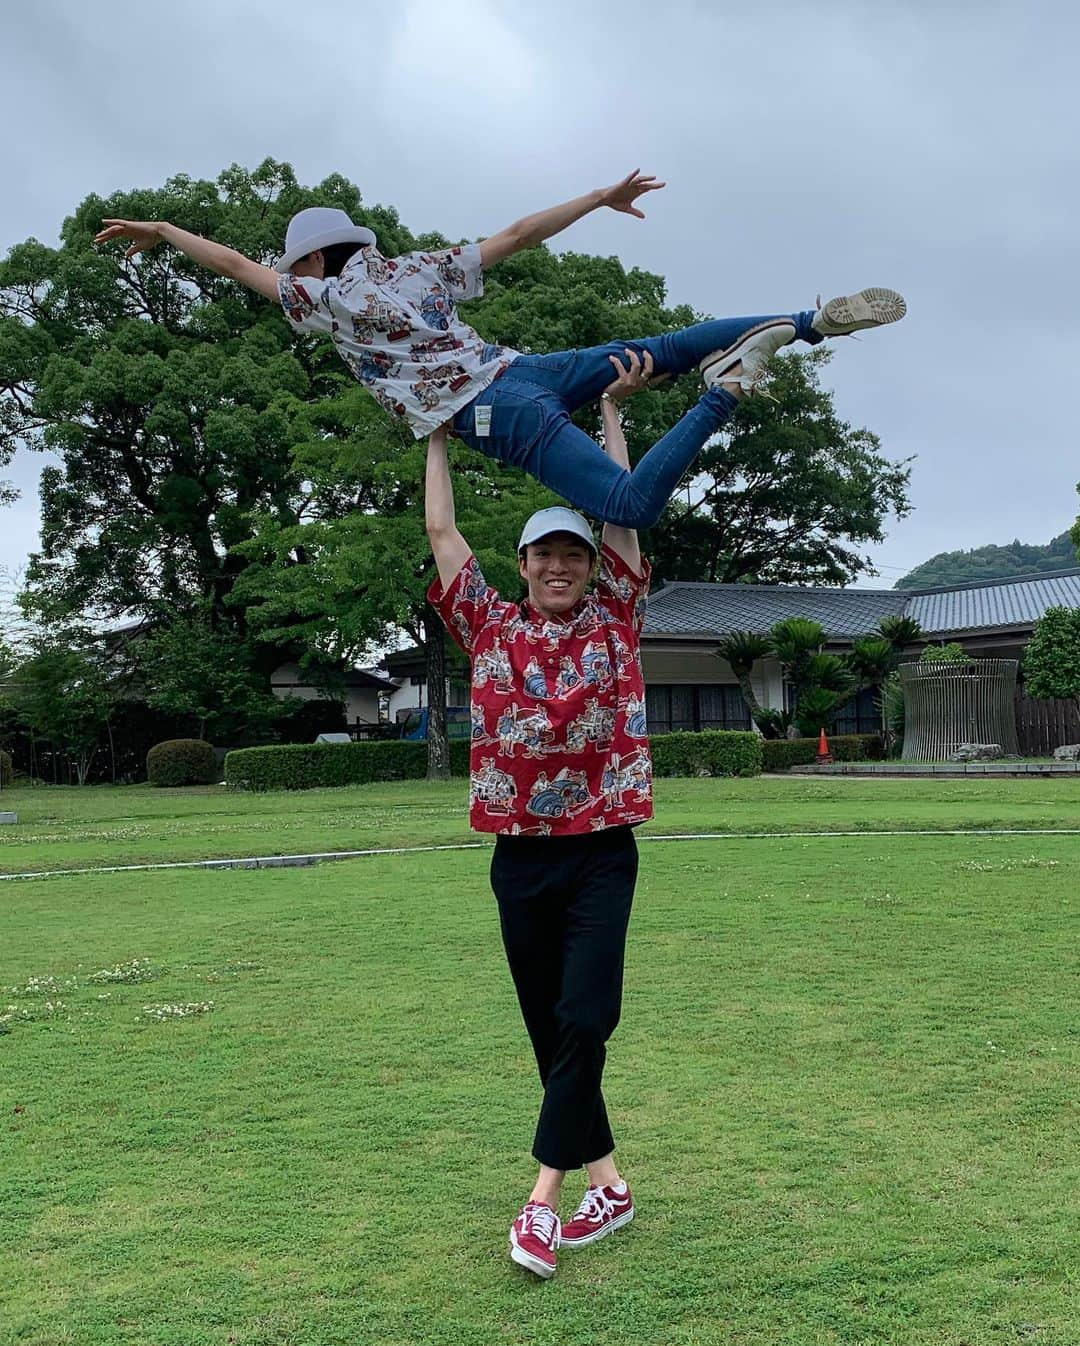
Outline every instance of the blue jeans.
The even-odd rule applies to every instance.
[[[625,360],[625,350],[651,354],[655,373],[677,375],[695,368],[707,354],[733,346],[749,328],[776,316],[790,317],[798,338],[815,345],[822,338],[811,328],[812,310],[788,315],[766,315],[712,320],[660,336],[538,356],[517,356],[505,373],[455,415],[451,432],[470,447],[500,461],[519,466],[575,506],[604,521],[633,529],[654,525],[690,464],[710,437],[728,420],[737,400],[719,387],[707,390],[695,406],[628,471],[613,463],[595,440],[571,422],[571,413],[596,399],[615,376],[609,355]],[[476,407],[491,406],[490,435],[476,436]]]

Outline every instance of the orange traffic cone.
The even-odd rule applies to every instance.
[[[824,726],[820,732],[818,749],[815,760],[817,764],[830,764],[833,760],[829,747]]]

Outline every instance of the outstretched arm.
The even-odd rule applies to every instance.
[[[610,458],[620,467],[630,470],[629,456],[617,405],[627,397],[665,380],[669,375],[654,376],[652,356],[647,350],[642,361],[632,349],[626,349],[627,367],[615,356],[608,356],[617,377],[604,391],[601,402],[604,449]],[[636,530],[605,523],[601,540],[620,556],[635,574],[641,575],[641,554]]]
[[[665,187],[665,183],[656,181],[655,176],[642,175],[638,169],[611,187],[595,190],[575,199],[521,219],[480,243],[481,264],[486,269],[504,258],[522,250],[533,247],[560,232],[587,214],[603,206],[644,219],[644,214],[634,203],[642,194]]]
[[[447,455],[447,431],[441,427],[429,436],[425,486],[425,527],[432,548],[443,589],[447,590],[471,556],[471,548],[457,528],[454,502]]]
[[[102,220],[104,228],[95,236],[94,243],[103,243],[119,238],[132,240],[124,258],[131,258],[163,241],[169,243],[197,263],[227,278],[236,280],[270,299],[278,300],[278,272],[253,261],[241,253],[165,222],[141,222],[112,219]]]

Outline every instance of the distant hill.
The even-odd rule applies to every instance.
[[[895,589],[921,589],[1032,574],[1038,574],[1078,566],[1077,549],[1066,531],[1045,545],[1027,545],[1017,540],[1004,546],[989,545],[974,549],[939,553],[895,582]]]

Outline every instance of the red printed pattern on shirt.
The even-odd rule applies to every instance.
[[[445,593],[436,579],[428,593],[456,642],[470,655],[472,665],[470,823],[473,830],[509,834],[568,835],[641,822],[652,816],[651,775],[639,641],[649,577],[647,561],[639,577],[611,548],[603,548],[595,593],[586,596],[564,621],[545,620],[526,603],[508,604],[484,579],[475,557],[471,557]]]

